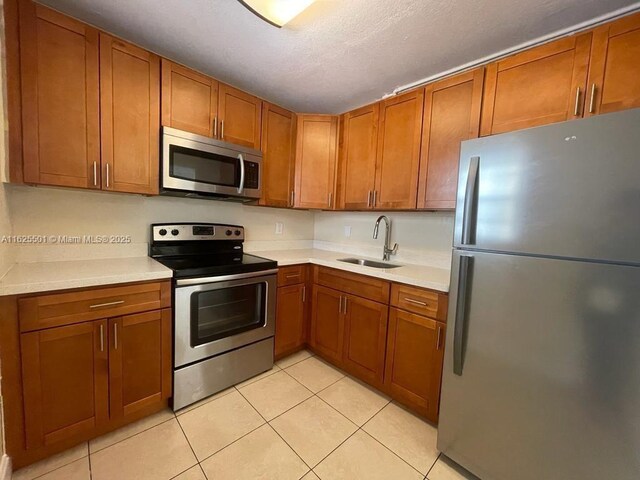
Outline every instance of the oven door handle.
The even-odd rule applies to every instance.
[[[202,277],[183,279],[176,279],[176,287],[198,285],[210,283],[216,283],[234,280],[256,278],[257,278],[278,273],[278,269],[272,269],[270,270],[230,275],[207,277]]]
[[[242,193],[244,189],[245,179],[245,167],[244,158],[242,154],[238,154],[238,159],[240,163],[240,181],[238,189],[238,193],[240,194]]]

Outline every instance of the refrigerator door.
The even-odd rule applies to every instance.
[[[640,220],[640,108],[511,133],[467,141],[462,143],[454,242],[455,247],[476,249],[640,264]]]
[[[456,250],[453,256],[451,302],[448,320],[437,448],[484,480],[637,480],[640,476],[640,348],[640,267]]]

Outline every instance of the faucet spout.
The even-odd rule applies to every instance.
[[[393,248],[390,248],[391,222],[387,216],[382,215],[378,217],[375,223],[373,234],[373,238],[376,239],[378,238],[379,228],[380,222],[383,221],[385,222],[385,243],[383,249],[383,261],[389,261],[391,254],[396,254],[398,248],[398,244],[396,243]]]

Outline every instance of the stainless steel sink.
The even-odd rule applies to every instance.
[[[338,261],[364,266],[383,269],[387,269],[400,267],[401,266],[389,263],[376,261],[372,260],[357,258],[345,258],[343,259],[339,259]]]

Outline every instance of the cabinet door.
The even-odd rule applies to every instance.
[[[218,82],[214,79],[164,59],[162,59],[162,125],[167,126],[201,135],[212,137],[218,137]]]
[[[340,314],[344,295],[337,291],[314,284],[312,307],[311,345],[320,353],[337,362],[341,362],[342,358],[344,333],[344,316]]]
[[[27,449],[42,447],[85,435],[108,420],[108,351],[106,337],[106,320],[78,324],[21,334],[21,342],[26,444]]]
[[[229,142],[259,150],[260,148],[261,126],[261,100],[254,96],[224,84],[220,84],[219,95],[220,139]]]
[[[171,395],[171,376],[172,372],[171,359],[171,309],[164,309],[109,319],[109,360],[110,382],[110,403],[111,419],[126,416],[150,405],[160,403]]]
[[[437,421],[443,361],[445,325],[428,318],[403,311],[392,307],[389,316],[389,326],[387,342],[387,352],[384,382],[391,395],[408,404],[433,421]]]
[[[295,191],[295,206],[299,208],[324,209],[331,209],[334,205],[334,188],[337,142],[337,132],[338,120],[336,116],[320,115],[299,115],[297,125],[297,139],[295,169],[296,186]]]
[[[369,300],[350,295],[345,297],[345,304],[343,308],[345,315],[344,353],[343,360],[346,368],[358,376],[375,385],[382,385],[385,360],[387,330],[388,306]]]
[[[296,119],[295,114],[263,101],[262,141],[263,161],[262,189],[263,194],[260,204],[277,207],[293,207],[293,185]]]
[[[276,328],[275,335],[275,356],[279,358],[299,348],[304,344],[306,308],[306,286],[304,283],[285,287],[277,288]]]
[[[620,110],[640,107],[640,14],[636,14],[602,26],[594,31],[588,86],[589,100],[585,109],[585,115],[614,112]]]
[[[30,183],[89,188],[100,188],[98,172],[100,164],[98,31],[89,26],[29,1],[23,0],[20,4],[20,42],[21,60],[24,181]]]
[[[455,209],[458,167],[461,141],[479,137],[480,112],[484,74],[484,68],[475,70],[428,85],[425,90],[425,99],[418,198],[418,208],[431,209]]]
[[[381,210],[398,209],[412,209],[416,208],[423,105],[424,90],[420,89],[382,102],[380,108],[380,122],[377,151],[376,176],[376,190],[374,200],[374,207]]]
[[[113,191],[146,194],[158,194],[159,184],[160,76],[160,58],[154,54],[101,33],[100,38],[100,88],[101,112],[102,189]]]
[[[591,33],[569,37],[537,47],[488,65],[486,69],[481,124],[481,135],[490,135],[578,118],[582,116],[584,103],[587,71],[591,41]]]
[[[347,113],[343,116],[342,131],[343,138],[340,154],[340,169],[341,173],[340,186],[340,206],[344,209],[367,209],[372,207],[372,198],[375,187],[375,177],[377,134],[379,115],[379,104],[374,104]]]

